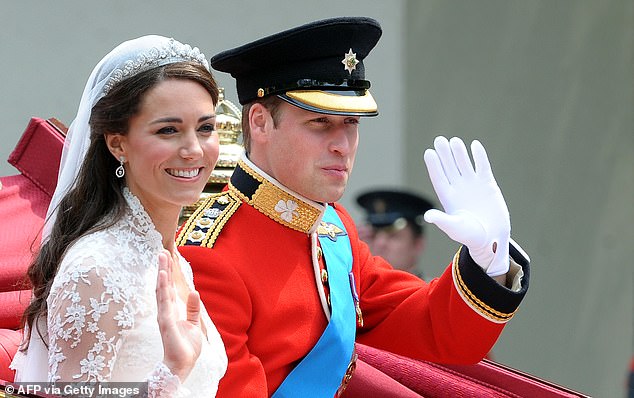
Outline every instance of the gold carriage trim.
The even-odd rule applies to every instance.
[[[455,285],[460,295],[469,306],[484,317],[496,323],[506,323],[514,316],[518,309],[510,313],[506,313],[496,310],[479,299],[469,288],[462,277],[458,266],[460,258],[460,251],[459,249],[454,258],[452,264],[452,272]]]
[[[259,184],[250,198],[242,192],[234,185],[234,181],[229,182],[229,191],[275,221],[290,228],[301,232],[308,233],[315,227],[315,223],[321,218],[322,210],[306,202],[277,186],[262,176],[242,161],[240,161],[237,166],[236,170],[240,169]]]
[[[206,198],[202,203],[186,221],[183,227],[177,237],[176,242],[178,246],[192,245],[212,248],[223,227],[240,206],[242,202],[235,194],[225,191],[226,192],[215,193]]]

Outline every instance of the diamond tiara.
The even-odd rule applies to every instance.
[[[172,38],[163,46],[159,48],[153,47],[146,52],[141,54],[134,60],[129,60],[125,62],[121,68],[117,68],[111,73],[109,78],[103,89],[105,95],[118,83],[141,72],[163,65],[174,62],[189,61],[197,62],[209,69],[208,63],[203,53],[196,47],[191,47],[190,45],[181,43]]]

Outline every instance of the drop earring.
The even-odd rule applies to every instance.
[[[115,172],[116,177],[121,178],[125,175],[125,170],[123,166],[125,161],[125,159],[122,155],[119,160],[120,164],[116,169]]]

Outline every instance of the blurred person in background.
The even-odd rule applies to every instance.
[[[368,244],[373,255],[381,256],[396,269],[407,271],[424,279],[424,273],[419,268],[419,260],[426,246],[423,215],[428,210],[433,208],[433,204],[425,198],[417,194],[403,190],[393,190],[384,189],[364,192],[355,199],[365,212],[365,220],[358,225],[359,237]]]

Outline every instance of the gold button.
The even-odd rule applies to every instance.
[[[321,259],[322,255],[323,255],[323,251],[322,251],[321,247],[317,247],[317,258],[320,259]]]
[[[321,272],[321,280],[324,284],[328,282],[328,273],[326,269],[322,269]]]

